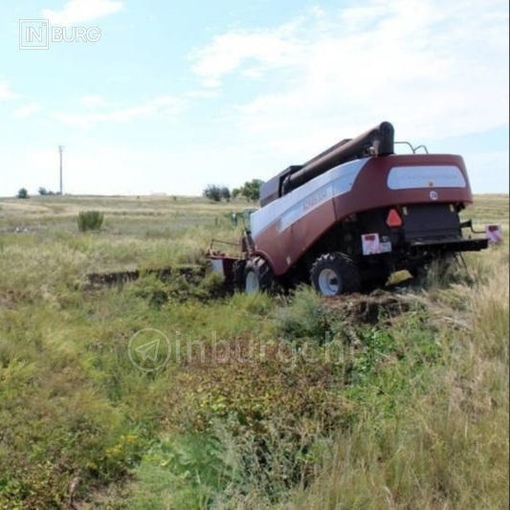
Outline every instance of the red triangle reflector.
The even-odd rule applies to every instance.
[[[390,227],[398,227],[402,226],[402,220],[399,214],[396,209],[391,209],[388,214],[386,221],[387,225]]]

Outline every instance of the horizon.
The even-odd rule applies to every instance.
[[[243,197],[232,198],[227,201],[223,200],[216,202],[201,195],[192,195],[160,193],[144,194],[87,194],[77,194],[65,193],[61,195],[57,193],[49,195],[31,194],[26,198],[20,198],[15,195],[9,196],[0,196],[0,200],[8,200],[12,199],[17,200],[27,200],[35,198],[47,199],[54,198],[138,198],[168,198],[172,199],[177,198],[196,199],[200,199],[208,201],[212,203],[221,203],[225,204],[235,202],[239,202],[254,203]],[[478,193],[472,192],[473,198],[480,196],[496,196],[509,197],[510,193],[506,192],[496,192]]]

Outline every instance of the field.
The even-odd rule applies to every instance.
[[[467,269],[455,267],[440,279],[432,272],[422,286],[407,284],[361,296],[322,299],[305,286],[288,296],[218,295],[220,282],[211,274],[200,280],[175,275],[163,281],[149,273],[123,286],[93,286],[87,282],[87,273],[199,265],[212,237],[236,242],[242,227],[231,224],[231,213],[250,206],[243,202],[215,204],[194,197],[41,197],[26,199],[0,199],[0,508],[223,509],[382,509],[503,509],[509,506],[508,348],[509,344],[509,195],[478,196],[464,216],[473,218],[475,227],[494,222],[503,225],[505,242],[480,253],[466,255]],[[105,222],[101,231],[82,233],[76,225],[79,211],[102,210]]]

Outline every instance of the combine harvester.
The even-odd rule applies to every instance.
[[[424,146],[414,147],[405,142],[413,152],[408,154],[395,154],[394,128],[387,121],[353,139],[343,140],[303,164],[289,167],[262,185],[260,196],[260,208],[250,215],[250,224],[240,242],[241,254],[237,257],[223,255],[210,249],[209,255],[213,268],[224,275],[227,283],[248,293],[271,290],[277,284],[287,288],[307,281],[322,295],[333,296],[385,285],[391,273],[406,269],[413,276],[420,274],[434,261],[449,264],[457,253],[483,250],[489,245],[487,236],[463,236],[463,230],[469,228],[474,234],[499,233],[498,226],[488,226],[484,232],[474,232],[471,220],[460,222],[459,214],[473,199],[463,157],[457,155],[429,154]]]

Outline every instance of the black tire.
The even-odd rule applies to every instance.
[[[261,257],[255,257],[247,261],[244,273],[244,292],[247,294],[253,294],[261,292],[272,292],[274,285],[274,277],[271,269],[268,263]]]
[[[241,259],[234,262],[232,270],[233,280],[233,285],[234,289],[242,289],[244,285],[244,276],[246,265],[246,260]]]
[[[349,257],[342,253],[338,252],[334,252],[319,256],[311,268],[310,277],[312,285],[317,292],[325,296],[334,296],[347,293],[359,292],[361,288],[361,280],[359,271],[356,265]]]

